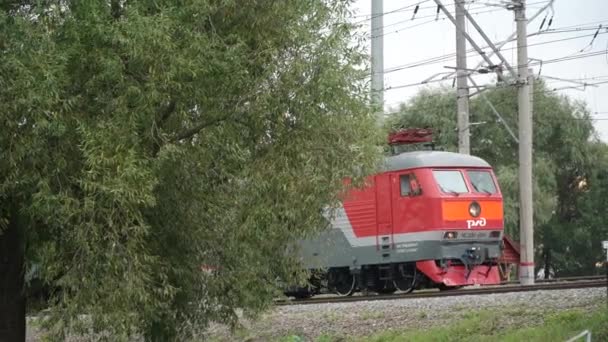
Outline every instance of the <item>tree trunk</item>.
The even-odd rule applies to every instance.
[[[24,276],[24,254],[23,233],[20,228],[18,217],[14,211],[10,217],[8,226],[0,232],[0,342],[16,342],[25,341],[26,334],[25,311]]]

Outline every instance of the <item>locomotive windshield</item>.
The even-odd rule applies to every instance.
[[[467,193],[468,191],[464,178],[461,172],[456,170],[434,170],[433,173],[434,177],[442,192],[458,194],[459,193]]]
[[[472,170],[468,170],[467,173],[471,182],[471,184],[476,192],[484,192],[482,193],[492,194],[496,192],[496,188],[490,172],[486,171]]]

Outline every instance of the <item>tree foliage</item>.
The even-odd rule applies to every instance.
[[[591,272],[595,262],[602,256],[597,233],[604,232],[604,236],[608,233],[600,222],[608,218],[604,212],[601,197],[606,190],[602,176],[606,166],[605,160],[608,156],[605,144],[599,142],[594,131],[591,118],[585,104],[551,92],[540,79],[534,82],[533,107],[533,179],[535,238],[537,266],[550,268],[559,274],[578,274]],[[517,90],[513,87],[495,87],[483,93],[503,117],[498,118],[480,95],[470,100],[470,122],[476,124],[470,126],[471,142],[471,153],[487,160],[494,168],[500,183],[504,198],[506,232],[517,239],[519,235],[518,170],[518,145],[503,125],[502,119],[517,136]],[[435,137],[438,145],[448,150],[457,151],[457,127],[455,111],[456,95],[452,89],[440,88],[434,89],[426,88],[407,103],[401,104],[389,122],[387,128],[408,127],[430,127],[440,132]]]
[[[110,332],[114,341],[140,332],[150,340],[184,339],[211,320],[235,321],[235,307],[254,312],[263,308],[276,293],[276,279],[297,280],[297,264],[285,250],[286,243],[323,227],[319,208],[335,202],[342,187],[341,178],[352,175],[356,167],[363,176],[375,166],[378,135],[362,81],[364,56],[359,45],[352,46],[353,29],[345,23],[350,2],[324,1],[213,1],[208,0],[16,1],[3,2],[0,13],[0,118],[3,129],[0,133],[0,217],[4,223],[20,220],[28,263],[41,265],[39,277],[62,290],[51,299],[51,315],[46,325],[57,339],[83,327]],[[201,272],[201,264],[214,267],[213,272]],[[91,320],[76,319],[83,313]]]

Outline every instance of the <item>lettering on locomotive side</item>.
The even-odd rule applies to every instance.
[[[418,248],[407,248],[405,249],[398,249],[397,248],[396,253],[400,254],[403,253],[414,253],[418,251]]]
[[[460,238],[465,239],[478,238],[476,239],[482,238],[486,238],[488,237],[488,233],[479,231],[480,232],[465,232],[460,235]]]
[[[396,248],[396,253],[414,253],[418,251],[418,242],[415,242],[411,243],[402,243],[397,245]]]
[[[397,248],[407,248],[416,247],[418,246],[418,242],[411,242],[407,243],[403,243],[397,244]]]
[[[484,227],[486,224],[486,219],[484,218],[479,218],[481,219],[473,220],[467,220],[467,228],[470,229],[473,227]]]

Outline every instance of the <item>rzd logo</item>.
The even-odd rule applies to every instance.
[[[470,229],[473,227],[484,227],[486,224],[486,219],[484,218],[479,218],[481,219],[473,220],[467,220],[467,225],[469,230]]]

